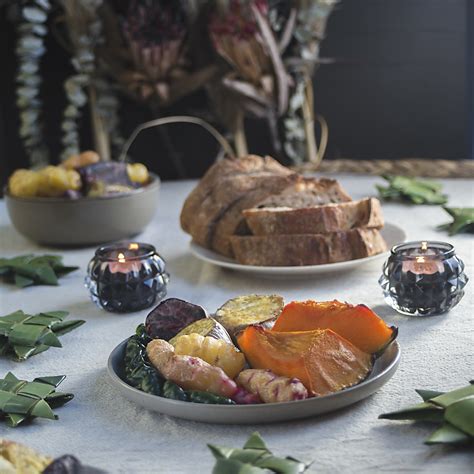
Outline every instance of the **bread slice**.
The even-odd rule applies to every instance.
[[[211,248],[221,254],[232,257],[233,253],[230,241],[231,236],[237,234],[249,234],[242,211],[252,207],[271,195],[279,193],[290,186],[293,181],[297,178],[296,175],[286,177],[276,176],[262,180],[258,187],[246,193],[232,204],[217,221],[212,231],[211,242]]]
[[[288,187],[285,191],[277,195],[274,195],[262,201],[255,207],[262,208],[284,207],[295,208],[300,208],[316,206],[331,203],[347,202],[352,200],[346,191],[345,191],[337,180],[326,178],[300,177],[292,186]]]
[[[286,234],[315,234],[350,230],[357,227],[381,229],[384,223],[380,202],[375,198],[367,198],[361,200],[294,209],[286,207],[264,208],[258,208],[243,210],[243,215],[252,234],[257,235]]]
[[[248,175],[238,175],[229,177],[222,179],[213,187],[211,191],[196,210],[189,226],[189,231],[195,242],[207,248],[211,248],[212,240],[214,233],[214,229],[220,220],[233,205],[252,193],[255,189],[260,189],[263,195],[267,196],[286,188],[295,180],[295,174],[285,175],[278,175],[268,172],[260,172]],[[256,201],[251,201],[250,206],[255,205]]]
[[[314,265],[338,262],[367,257],[386,251],[387,247],[383,238],[377,229],[363,229],[359,228],[346,231],[323,234],[297,234],[290,235],[286,234],[263,236],[232,236],[231,241],[234,254],[237,261],[242,264],[261,266],[291,266]]]
[[[181,226],[186,232],[190,233],[192,223],[196,216],[196,212],[199,208],[204,200],[208,197],[212,190],[219,181],[228,177],[242,175],[248,175],[262,172],[266,172],[279,175],[293,175],[294,172],[285,167],[269,156],[263,157],[255,155],[250,155],[237,159],[226,158],[218,161],[212,165],[188,196],[184,203],[180,217]]]
[[[213,232],[211,248],[224,255],[232,257],[233,253],[230,239],[232,235],[250,234],[250,230],[246,224],[243,212],[253,206],[265,209],[269,205],[271,211],[273,203],[280,202],[292,203],[295,207],[301,204],[310,203],[330,203],[350,200],[350,198],[337,181],[324,178],[304,178],[295,174],[288,185],[279,189],[278,186],[267,186],[265,182],[255,190],[246,194],[243,198],[234,203],[219,220]]]

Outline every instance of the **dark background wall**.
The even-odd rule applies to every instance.
[[[316,110],[327,119],[331,131],[327,157],[396,159],[406,157],[461,159],[468,157],[468,101],[467,88],[468,0],[343,0],[329,21],[327,37],[322,46],[322,56],[337,59],[336,63],[321,66],[314,79]],[[134,158],[147,164],[165,179],[177,178],[178,174],[169,154],[169,145],[174,147],[188,177],[200,176],[214,159],[218,147],[204,133],[190,126],[170,127],[170,144],[163,141],[162,133],[157,131],[144,132],[131,150]],[[0,24],[0,56],[2,63],[0,78],[0,179],[3,183],[13,169],[26,165],[26,158],[17,134],[18,118],[15,107],[14,76],[16,67],[14,54],[15,32],[1,11]],[[71,71],[66,54],[52,38],[47,39],[48,52],[41,67],[44,75],[43,95],[46,103],[46,139],[54,157],[60,153],[60,135],[59,122],[64,104],[62,94],[62,81]],[[122,107],[122,128],[125,136],[139,123],[153,118],[151,112],[126,101]],[[251,122],[250,145],[252,151],[259,153],[271,152],[266,130]],[[199,95],[169,111],[173,113],[185,108],[191,111],[203,102]],[[86,134],[82,147],[91,147]],[[87,129],[87,116],[83,122]]]

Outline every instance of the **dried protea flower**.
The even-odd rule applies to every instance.
[[[215,50],[235,68],[241,79],[248,81],[255,85],[260,85],[263,75],[270,73],[271,63],[268,51],[259,31],[253,8],[257,9],[265,18],[268,14],[268,0],[230,0],[225,7],[217,8],[210,18],[209,27],[210,36]]]
[[[123,24],[123,33],[129,45],[137,72],[131,80],[133,84],[132,88],[138,89],[143,99],[155,94],[164,101],[168,100],[169,92],[168,80],[182,75],[184,41],[186,32],[185,14],[180,2],[173,0],[130,0],[125,20]]]

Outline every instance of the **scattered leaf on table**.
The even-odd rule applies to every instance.
[[[82,320],[63,321],[69,313],[64,311],[57,311],[30,315],[20,310],[0,318],[0,355],[13,355],[17,360],[22,361],[32,356],[49,349],[51,347],[62,347],[58,337],[63,335],[75,329],[86,322]]]
[[[402,176],[395,176],[383,175],[382,178],[389,182],[387,187],[376,185],[380,195],[383,199],[392,200],[399,200],[411,202],[415,204],[445,204],[447,201],[447,197],[441,193],[442,188],[441,184],[432,181],[424,180]]]
[[[55,389],[65,378],[65,376],[43,377],[36,378],[31,382],[18,379],[10,371],[4,379],[0,379],[0,419],[4,418],[8,426],[13,427],[17,426],[25,420],[37,417],[55,420],[59,417],[53,413],[52,409],[63,405],[73,399],[73,395],[69,393],[56,392]]]
[[[445,411],[445,420],[472,437],[474,437],[474,397],[469,397],[456,402],[448,406]]]
[[[457,428],[452,425],[448,423],[444,423],[441,427],[436,430],[432,435],[425,440],[425,444],[431,445],[434,444],[463,444],[467,443],[473,439]]]
[[[453,217],[453,221],[449,223],[439,226],[439,230],[447,230],[450,236],[459,233],[465,232],[470,233],[474,233],[474,208],[465,207],[457,208],[443,207],[446,212]]]
[[[471,381],[469,385],[445,393],[431,390],[416,390],[419,395],[423,398],[424,402],[406,408],[398,411],[383,414],[378,417],[382,419],[422,421],[427,421],[440,423],[440,427],[425,440],[425,444],[459,444],[474,443],[474,386]]]
[[[283,458],[274,456],[268,449],[260,435],[256,432],[250,436],[243,448],[231,448],[213,445],[209,444],[208,446],[216,459],[216,463],[213,470],[213,474],[258,474],[268,472],[272,472],[280,474],[294,474],[303,473],[309,466],[296,459],[289,457]]]
[[[0,258],[0,275],[7,281],[14,283],[17,287],[22,288],[33,285],[58,285],[58,278],[79,268],[74,266],[67,266],[63,265],[61,256],[53,255],[44,255],[40,256],[28,255],[24,255],[11,258]]]

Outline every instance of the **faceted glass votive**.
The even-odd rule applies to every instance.
[[[392,248],[390,256],[383,266],[383,273],[379,280],[387,304],[402,314],[413,316],[426,316],[444,313],[458,304],[464,294],[464,287],[469,279],[464,272],[464,264],[460,258],[456,256],[453,245],[442,242],[433,242],[419,241],[401,244]]]
[[[111,245],[100,247],[95,253],[88,266],[85,285],[89,290],[92,301],[105,310],[120,313],[131,312],[141,310],[151,306],[166,295],[169,276],[165,269],[165,262],[152,245],[132,242],[121,242]]]

